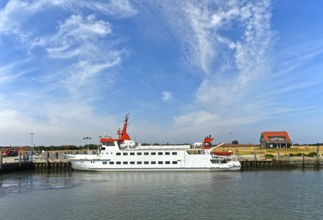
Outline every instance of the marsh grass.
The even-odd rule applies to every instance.
[[[244,146],[235,147],[231,145],[229,146],[219,147],[214,149],[215,152],[229,151],[233,152],[237,155],[243,156],[248,155],[252,155],[256,152],[257,156],[266,158],[265,157],[265,155],[271,155],[275,156],[280,155],[278,156],[284,157],[292,155],[299,155],[304,154],[305,156],[309,154],[310,155],[317,152],[317,146],[296,146],[289,148],[269,148],[263,149],[259,147],[261,146],[252,146],[254,147]],[[323,151],[323,147],[320,147],[320,149],[319,153],[322,157]]]

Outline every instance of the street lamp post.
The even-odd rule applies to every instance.
[[[89,154],[89,143],[91,139],[91,137],[84,137],[83,140],[88,140],[87,150],[87,154]]]

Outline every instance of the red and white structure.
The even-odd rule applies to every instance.
[[[212,147],[212,140],[211,136],[205,137],[202,148],[192,149],[190,145],[173,145],[151,146],[141,146],[131,139],[127,132],[129,115],[126,115],[124,122],[123,129],[118,131],[118,138],[106,137],[102,137],[100,140],[101,144],[97,154],[77,154],[79,155],[68,154],[64,157],[70,161],[74,170],[95,171],[203,171],[207,170],[211,171],[232,170],[240,170],[241,164],[232,153],[220,155],[211,151],[216,147]]]

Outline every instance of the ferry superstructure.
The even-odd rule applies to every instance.
[[[212,153],[214,148],[211,143],[213,139],[210,135],[204,139],[202,148],[198,149],[191,149],[191,145],[175,145],[153,146],[140,146],[135,141],[131,140],[127,132],[128,120],[128,115],[126,115],[122,131],[118,130],[119,139],[115,139],[111,137],[103,137],[100,139],[101,145],[96,154],[66,154],[65,158],[69,160],[74,170],[91,171],[203,171],[208,170],[212,171],[231,170],[240,170],[241,164],[231,152]]]

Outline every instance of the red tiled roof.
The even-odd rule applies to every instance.
[[[285,141],[287,142],[291,142],[291,140],[287,132],[285,131],[272,131],[270,132],[262,132],[262,136],[266,142],[270,142],[270,137],[284,137]]]

